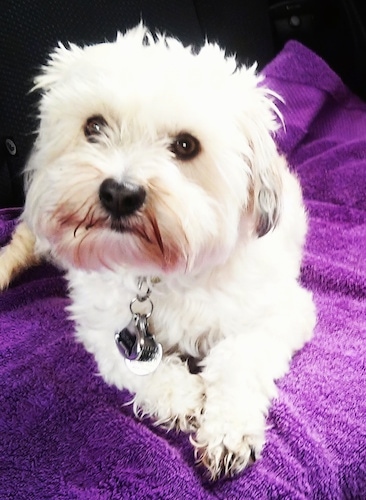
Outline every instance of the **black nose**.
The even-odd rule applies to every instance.
[[[146,197],[146,192],[143,187],[129,182],[123,183],[119,183],[111,178],[107,178],[101,183],[99,190],[99,197],[103,207],[115,218],[131,215],[143,205]]]

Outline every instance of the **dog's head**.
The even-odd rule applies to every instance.
[[[254,68],[238,68],[234,58],[228,57],[215,45],[207,44],[197,53],[171,38],[152,35],[141,25],[112,42],[81,48],[59,46],[36,81],[36,88],[41,91],[39,134],[27,168],[28,181],[25,217],[40,242],[64,265],[92,269],[124,265],[148,272],[192,271],[225,261],[237,244],[238,239],[263,236],[275,226],[280,212],[281,176],[278,170],[278,155],[272,136],[276,123],[275,108],[270,93],[262,86]]]

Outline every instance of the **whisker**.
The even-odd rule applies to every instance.
[[[137,226],[130,229],[129,228],[130,232],[131,232],[137,236],[151,244],[153,243],[153,242],[147,233],[145,229],[138,226]]]
[[[72,212],[68,214],[68,216],[63,219],[61,219],[61,225],[64,225],[65,224],[77,214],[82,211],[85,206],[86,205],[87,205],[91,197],[90,195],[80,206],[79,206]],[[63,200],[62,206],[67,205],[69,204],[72,199],[72,197],[71,197],[64,201]]]
[[[79,242],[75,250],[75,260],[80,266],[81,262],[80,255],[81,251],[81,247],[85,240],[85,239],[91,234],[86,232],[82,238]]]
[[[153,229],[154,234],[162,255],[165,256],[165,251],[159,227],[156,218],[149,214],[148,216],[148,220],[149,220]]]
[[[185,269],[184,273],[186,274],[188,272],[189,266],[189,254],[187,254],[185,260]]]
[[[89,222],[86,224],[85,229],[88,230],[95,226],[95,225],[97,221],[94,222],[94,218],[96,209],[94,208],[89,219]]]
[[[75,237],[73,238],[76,238],[77,232],[78,231],[80,227],[83,222],[83,220],[79,222],[79,223],[74,230],[73,236]]]
[[[91,210],[92,210],[92,206],[90,206],[88,210],[88,211],[83,219],[79,222],[74,231],[74,238],[76,238],[76,236],[77,232],[82,225],[83,224],[84,224],[87,219],[89,215]]]

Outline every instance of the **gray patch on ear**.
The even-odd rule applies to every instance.
[[[256,230],[258,237],[262,237],[275,228],[279,220],[281,211],[281,202],[278,195],[276,191],[267,188],[263,188],[259,191],[258,196],[257,205],[259,209],[258,212],[258,218],[256,226]]]

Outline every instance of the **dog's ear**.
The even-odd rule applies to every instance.
[[[273,140],[268,130],[264,126],[262,132],[258,123],[252,125],[257,127],[257,132],[251,141],[250,145],[253,152],[251,161],[252,177],[253,207],[256,223],[256,232],[259,237],[263,236],[275,227],[279,220],[281,212],[282,196],[282,186],[281,171],[283,167],[283,163],[277,151]]]
[[[75,62],[78,60],[79,56],[82,52],[81,48],[73,44],[69,44],[67,47],[60,42],[55,49],[50,55],[46,64],[42,66],[40,74],[34,78],[34,84],[32,91],[39,90],[46,92],[56,83],[66,75],[71,67],[73,67]]]
[[[239,70],[242,83],[241,93],[242,97],[241,115],[240,120],[242,129],[249,144],[249,151],[247,155],[250,164],[252,179],[252,205],[254,213],[256,231],[259,237],[263,236],[275,227],[280,217],[281,211],[282,189],[282,171],[284,167],[284,162],[277,150],[274,140],[274,133],[282,122],[282,118],[275,104],[274,99],[281,99],[278,95],[263,86],[262,77],[256,74],[256,66],[249,68],[243,68]]]

